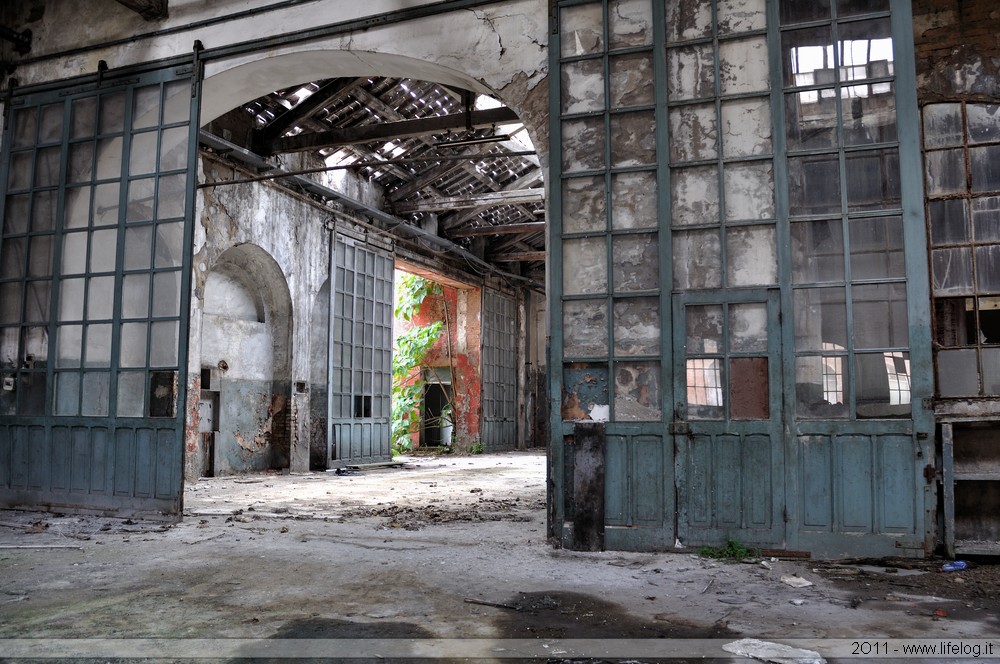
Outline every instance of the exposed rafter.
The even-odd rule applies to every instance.
[[[168,15],[168,0],[116,0],[120,4],[137,13],[148,21],[165,19]]]
[[[286,112],[278,116],[266,126],[257,132],[255,143],[266,148],[267,144],[279,138],[285,133],[326,106],[345,96],[361,85],[365,79],[349,78],[341,78],[329,81],[322,85],[310,96]]]
[[[497,235],[524,235],[544,232],[546,226],[545,222],[529,222],[525,223],[506,224],[490,226],[470,227],[456,230],[448,234],[451,238],[471,237]]]
[[[539,187],[534,189],[481,193],[477,195],[449,197],[420,201],[399,203],[394,208],[396,213],[430,212],[465,208],[498,206],[540,202],[544,201],[544,189]]]
[[[546,251],[523,251],[525,252],[491,255],[487,258],[493,262],[534,262],[546,260]]]

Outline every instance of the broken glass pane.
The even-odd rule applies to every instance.
[[[980,392],[979,378],[978,355],[976,349],[957,349],[953,350],[940,350],[937,354],[938,378],[938,390],[941,397],[949,397],[978,396]]]
[[[653,70],[653,63],[650,55],[641,53],[618,56],[610,59],[610,80],[611,108],[620,108],[632,106],[652,105],[654,101]]]
[[[572,62],[563,64],[561,68],[561,93],[562,101],[561,110],[563,114],[582,113],[604,110],[605,106],[605,94],[603,59],[592,59]]]
[[[611,182],[612,192],[612,227],[616,230],[654,228],[658,227],[657,208],[657,191],[656,174],[650,170],[642,172],[626,172],[613,174]],[[600,190],[602,211],[603,209],[603,185]],[[564,199],[564,210],[566,204]]]
[[[841,231],[841,223],[839,219],[825,219],[818,221],[803,221],[792,224],[792,282],[797,284],[818,283],[829,281],[844,281],[844,237]]]
[[[754,302],[750,303],[734,303],[729,306],[730,350],[735,353],[763,353],[768,351],[768,327],[767,304],[763,302]]]
[[[846,383],[845,367],[847,359],[846,355],[831,348],[829,354],[813,356],[800,356],[796,358],[796,405],[798,418],[842,418],[847,416],[845,387]]]
[[[765,92],[769,90],[769,68],[767,42],[765,35],[746,39],[724,41],[719,43],[720,91],[723,95]]]
[[[976,242],[995,242],[1000,241],[1000,197],[994,196],[976,198],[972,199],[972,216],[974,235]]]
[[[626,167],[656,164],[656,128],[653,112],[633,112],[612,115],[610,119],[611,149],[611,159],[613,167]]]
[[[973,294],[972,261],[971,248],[949,248],[947,249],[934,249],[931,253],[932,270],[935,295],[956,295]]]
[[[671,48],[668,51],[668,98],[676,100],[707,98],[713,97],[715,92],[714,59],[712,45],[696,45],[692,46]]]
[[[712,32],[712,12],[711,5],[700,0],[678,0],[665,2],[666,15],[667,41],[680,41],[711,36]]]
[[[956,193],[964,193],[966,189],[966,173],[964,149],[951,149],[947,150],[924,152],[925,177],[928,196],[938,196]]]
[[[689,305],[685,308],[686,316],[686,351],[688,355],[713,354],[719,354],[723,352],[723,328],[724,322],[723,309],[722,305]]]
[[[723,378],[721,374],[722,358],[688,358],[686,362],[686,383],[687,419],[698,420],[723,419],[724,414]]]
[[[935,245],[960,244],[969,241],[969,227],[966,201],[962,199],[951,199],[947,200],[933,200],[928,202],[931,243]],[[973,201],[973,214],[975,215],[976,204],[983,198]]]
[[[923,109],[923,139],[925,148],[932,148],[958,146],[962,146],[964,137],[962,118],[962,108],[960,103],[938,103],[926,105]]]
[[[563,233],[572,233],[596,231],[603,231],[607,228],[606,211],[606,195],[603,175],[594,177],[568,178],[563,181],[563,211]]]
[[[973,344],[977,344],[977,327],[975,319],[974,298],[934,298],[934,341],[941,346],[950,347]]]
[[[894,148],[890,149],[850,153],[846,156],[847,196],[848,207],[850,211],[876,209],[898,206],[901,199],[898,151]]]
[[[669,138],[671,163],[716,159],[718,155],[718,129],[716,119],[716,109],[714,104],[686,105],[671,109],[669,113]]]
[[[727,279],[729,287],[754,286],[765,286],[777,283],[778,266],[775,230],[774,226],[737,227],[728,229],[726,235],[727,261]]]
[[[884,353],[859,353],[854,356],[857,418],[878,418],[909,417],[911,413],[910,362],[908,352],[886,352]]]
[[[675,232],[673,236],[673,251],[674,255],[673,272],[674,289],[685,290],[707,288],[717,288],[721,286],[721,250],[719,233],[715,230],[700,230],[694,231]]]
[[[719,220],[719,180],[717,168],[712,165],[702,167],[680,168],[672,170],[671,179],[671,223],[676,226],[703,224],[717,224]]]
[[[58,327],[56,368],[80,368],[83,352],[83,327],[79,325],[67,325]]]
[[[726,164],[724,168],[725,216],[727,220],[748,220],[771,219],[775,217],[774,186],[771,160],[735,163]]]
[[[905,277],[902,217],[885,217],[854,219],[850,221],[851,266],[853,280],[868,279],[899,278]]]
[[[617,356],[660,355],[660,315],[658,298],[652,297],[616,300],[614,304],[614,351]]]
[[[659,384],[660,380],[660,364],[656,362],[618,362],[614,364],[615,378],[615,421],[658,421],[662,419],[661,396]]]
[[[586,118],[575,120],[569,120],[562,123],[562,147],[563,151],[562,162],[563,172],[568,173],[585,170],[602,169],[605,164],[605,153],[604,122],[603,118]]]
[[[972,147],[969,151],[972,180],[972,192],[989,192],[1000,190],[1000,145],[989,145],[980,147]]]
[[[595,364],[578,363],[563,365],[563,390],[561,411],[563,420],[587,420],[606,421],[610,418],[609,375],[607,364]]]
[[[612,240],[614,293],[634,291],[655,290],[659,288],[658,254],[659,248],[656,233],[650,234],[626,235],[615,236]]]
[[[788,158],[789,199],[790,211],[793,215],[827,214],[841,211],[841,201],[839,160],[836,154]]]
[[[607,302],[603,300],[574,300],[564,302],[563,311],[564,357],[607,357],[609,347]]]
[[[567,295],[606,293],[608,288],[608,275],[606,245],[605,237],[592,238],[568,239],[563,242],[563,292]]]
[[[1000,293],[1000,245],[993,244],[984,246],[975,247],[977,291],[981,293]]]
[[[729,382],[730,388],[731,420],[761,420],[770,418],[768,357],[737,357],[730,359],[730,371]]]
[[[847,348],[847,313],[844,289],[840,287],[820,288],[798,289],[794,291],[793,302],[793,309],[795,336],[795,348],[799,351],[818,351]]]
[[[719,35],[725,35],[766,29],[767,25],[766,16],[766,0],[719,0],[717,4],[717,19]]]
[[[981,297],[977,299],[979,314],[979,331],[980,339],[983,344],[1000,344],[1000,298],[996,297]]]
[[[1000,105],[994,104],[980,104],[971,103],[966,106],[969,138],[971,143],[995,142],[1000,140]]]
[[[765,98],[743,99],[722,102],[721,112],[723,156],[728,158],[745,156],[768,155],[772,154],[771,133],[771,117],[769,101]]]
[[[902,348],[908,346],[908,321],[906,305],[907,301],[905,284],[889,284],[859,285],[853,287],[853,312],[855,348],[865,349],[886,348]]]
[[[611,48],[621,48],[650,45],[653,37],[652,26],[652,3],[647,0],[611,0],[609,7],[609,39]]]
[[[597,53],[601,52],[604,48],[603,35],[603,16],[601,3],[588,4],[562,8],[560,15],[560,53],[562,57],[569,57]]]

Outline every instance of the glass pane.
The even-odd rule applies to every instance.
[[[49,232],[55,230],[56,212],[56,192],[53,191],[35,192],[32,214],[32,230],[35,232]]]
[[[656,297],[617,300],[614,304],[614,355],[623,356],[650,355],[660,355],[660,340],[661,336],[659,302]]]
[[[931,252],[932,271],[935,295],[954,295],[971,294],[973,282],[972,273],[972,257],[970,248],[956,248],[954,249],[936,249]]]
[[[88,182],[92,180],[94,172],[93,163],[95,144],[94,142],[84,142],[71,145],[69,149],[69,171],[67,175],[67,182],[72,183]]]
[[[121,326],[120,361],[120,367],[146,367],[147,329],[146,323],[126,323]]]
[[[83,356],[83,327],[78,324],[58,327],[56,368],[80,368]]]
[[[748,352],[759,353],[768,352],[768,327],[767,304],[762,302],[753,303],[734,303],[729,306],[730,350],[735,353],[744,353]]]
[[[603,59],[593,59],[573,62],[563,64],[561,68],[561,110],[562,114],[583,113],[603,110],[605,106],[605,91],[603,65]]]
[[[35,236],[30,238],[29,249],[28,272],[28,277],[46,277],[51,276],[52,272],[53,236],[48,235],[44,236]]]
[[[189,131],[187,125],[162,131],[161,135],[160,156],[160,171],[166,171],[186,168],[188,156],[188,137]]]
[[[800,351],[817,351],[843,349],[847,349],[847,327],[845,295],[843,288],[815,288],[794,290],[794,303],[795,348]]]
[[[112,338],[112,326],[108,324],[87,325],[86,336],[85,367],[89,368],[110,366]]]
[[[992,245],[976,247],[976,281],[978,293],[1000,293],[1000,245]]]
[[[712,166],[674,169],[671,174],[671,223],[676,226],[719,223],[719,179],[717,167]]]
[[[190,115],[191,97],[191,83],[184,80],[168,82],[164,86],[163,99],[163,124],[171,124],[188,121]]]
[[[964,141],[964,137],[961,108],[961,103],[939,103],[926,105],[923,109],[923,141],[926,148],[962,146]]]
[[[621,48],[648,45],[652,43],[652,4],[647,0],[611,0],[609,8],[609,40],[612,48]]]
[[[147,318],[149,310],[149,274],[130,274],[123,277],[122,310],[122,318]]]
[[[5,279],[20,279],[24,276],[25,258],[25,250],[26,238],[12,238],[10,239],[5,239],[0,247],[0,278]]]
[[[600,357],[607,356],[609,347],[607,302],[603,300],[589,300],[585,301],[566,301],[563,306],[564,357]]]
[[[619,108],[644,105],[652,105],[654,101],[653,70],[653,63],[651,55],[643,53],[613,57],[609,60],[611,108]]]
[[[586,118],[584,119],[566,121],[562,123],[563,135],[563,147],[562,165],[564,173],[586,170],[601,169],[605,164],[605,153],[604,122],[602,118]]]
[[[603,175],[594,177],[572,178],[564,180],[562,184],[563,192],[563,233],[570,233],[606,230],[607,225],[606,212],[606,195]]]
[[[848,208],[852,211],[898,207],[901,199],[900,188],[898,151],[894,149],[849,153],[846,157],[847,191]]]
[[[46,143],[61,142],[62,137],[63,119],[65,111],[64,104],[60,102],[61,103],[51,104],[41,107],[41,121],[39,127],[38,143]]]
[[[59,147],[41,149],[36,152],[35,171],[35,176],[34,185],[36,188],[56,186],[59,182],[61,151]]]
[[[665,3],[666,13],[667,41],[679,41],[711,36],[712,32],[712,14],[710,5],[699,0],[678,0]]]
[[[129,165],[129,174],[133,176],[156,172],[157,158],[157,131],[150,131],[133,135],[131,145],[131,153]]]
[[[785,86],[808,86],[834,83],[836,78],[834,69],[835,65],[831,31],[828,26],[782,32],[783,81]],[[810,3],[799,3],[803,5]]]
[[[782,25],[826,19],[830,18],[830,0],[810,0],[806,2],[799,0],[781,0],[779,4],[781,21]]]
[[[28,229],[29,209],[30,199],[28,195],[12,195],[7,197],[5,213],[3,225],[3,234],[6,235],[26,233]]]
[[[562,400],[562,420],[586,420],[607,421],[610,417],[609,382],[609,372],[606,364],[594,364],[579,363],[563,365],[564,389]]]
[[[44,327],[34,327],[32,328],[22,328],[24,359],[23,368],[30,369],[42,369],[48,357],[48,328]],[[42,393],[44,393],[44,385],[42,385]]]
[[[116,179],[121,177],[123,142],[121,137],[113,137],[115,138],[99,139],[97,145],[96,161],[97,165],[96,170],[97,179],[101,180],[110,179]]]
[[[726,212],[725,216],[727,220],[748,220],[771,219],[775,217],[774,189],[772,163],[768,161],[726,164],[724,168],[724,185]]]
[[[982,349],[983,373],[982,379],[984,395],[988,396],[992,396],[1000,394],[1000,349],[992,348],[986,348]]]
[[[124,120],[125,98],[124,92],[104,94],[100,100],[100,133],[112,133],[121,132],[124,127]]]
[[[966,108],[970,143],[996,142],[1000,139],[1000,105],[994,104],[983,104],[969,103]]]
[[[17,110],[14,115],[13,148],[20,148],[35,145],[37,125],[37,111],[35,107]]]
[[[714,104],[688,105],[674,108],[669,111],[669,129],[670,159],[672,163],[690,161],[716,159],[718,155],[718,129],[716,121],[716,109]]]
[[[114,277],[109,276],[89,279],[87,314],[88,320],[94,320],[111,319],[114,297],[114,287],[115,281]]]
[[[126,218],[126,222],[146,221],[153,220],[154,216],[153,212],[154,202],[155,180],[151,178],[132,180],[128,185],[128,194]]]
[[[152,316],[157,317],[163,317],[178,316],[180,312],[181,274],[178,270],[168,272],[158,272],[153,275],[153,309]]]
[[[788,158],[790,212],[795,215],[807,215],[836,213],[841,211],[840,173],[838,155],[832,154],[792,158]]]
[[[615,366],[615,421],[658,421],[662,419],[660,384],[660,365],[656,362],[617,362]]]
[[[721,261],[721,246],[719,234],[716,230],[700,231],[674,232],[673,243],[674,263],[673,267],[674,287],[683,290],[720,287],[722,270]]]
[[[897,141],[895,103],[891,88],[880,94],[876,88],[883,84],[861,86],[852,86],[845,89],[845,94],[850,98],[844,102],[844,142],[847,146]]]
[[[59,372],[55,378],[55,397],[54,414],[62,416],[71,416],[79,414],[81,393],[80,389],[81,375],[76,372]]]
[[[723,328],[724,322],[723,309],[722,305],[688,305],[686,309],[686,351],[688,355],[711,354],[722,353],[724,349],[723,338]]]
[[[854,219],[850,221],[851,267],[853,280],[869,279],[898,278],[905,277],[902,217],[881,217],[866,219]]]
[[[887,348],[902,348],[908,346],[908,325],[905,284],[879,284],[858,286],[853,287],[853,312],[855,348],[864,349]]]
[[[185,217],[185,206],[187,193],[186,188],[187,177],[185,173],[159,177],[157,196],[157,220],[181,218]]]
[[[941,346],[948,347],[977,344],[978,336],[975,315],[974,298],[935,298],[934,303],[934,341]]]
[[[657,210],[657,186],[655,172],[627,172],[613,174],[611,179],[612,197],[612,229],[617,230],[653,228],[658,227]],[[603,185],[598,190],[600,197],[600,210],[602,215],[604,208]],[[599,230],[603,230],[603,216],[602,225]],[[564,198],[564,210],[566,204]]]
[[[116,413],[118,417],[142,417],[144,414],[145,372],[119,372],[118,377],[118,392]]]
[[[93,225],[98,226],[113,225],[117,226],[118,222],[119,198],[119,184],[115,182],[110,184],[99,185],[94,188],[93,213]]]
[[[980,147],[972,147],[969,151],[973,192],[993,192],[1000,189],[1000,145],[989,145]]]
[[[691,358],[686,361],[686,383],[687,417],[693,420],[724,419],[724,406],[721,370],[721,358]]]
[[[766,29],[766,0],[719,0],[717,4],[717,19],[719,35],[723,35]]]
[[[83,374],[83,401],[80,415],[89,416],[107,416],[109,412],[109,392],[110,374],[106,372],[88,372]]]
[[[160,86],[157,84],[136,89],[133,93],[133,112],[132,125],[133,129],[156,126],[160,123]]]
[[[16,283],[6,283],[0,284],[0,324],[15,324],[20,322],[22,284],[18,282]],[[7,357],[0,355],[0,363],[5,362]]]
[[[608,291],[608,272],[605,237],[596,238],[568,239],[563,242],[563,292],[568,295],[604,293]]]
[[[794,283],[838,282],[844,280],[844,247],[840,220],[821,220],[809,222],[798,222],[791,224],[792,273]]]
[[[8,181],[9,191],[28,189],[31,187],[32,159],[33,155],[32,152],[12,154]]]
[[[761,420],[770,418],[768,361],[768,357],[741,357],[730,359],[730,370],[729,383],[730,387],[731,419],[738,420]]]
[[[733,287],[750,286],[763,286],[777,284],[778,266],[776,239],[774,226],[755,226],[753,227],[738,227],[726,230],[727,264],[726,272],[729,286]]]
[[[940,350],[937,354],[938,378],[938,392],[941,397],[950,397],[978,396],[980,392],[978,358],[977,351],[973,349],[959,349],[955,350]]]
[[[75,232],[73,233],[66,233],[63,237],[63,251],[61,271],[65,275],[86,273],[87,242],[89,234],[85,232]]]
[[[931,236],[931,244],[940,245],[964,243],[969,240],[969,229],[966,200],[952,199],[944,200],[929,201],[928,207]],[[973,202],[974,210],[978,200]]]
[[[85,279],[64,279],[61,283],[59,302],[59,307],[60,311],[59,318],[60,321],[83,321],[83,315],[85,292]]]
[[[72,229],[77,228],[84,228],[88,226],[89,222],[91,187],[82,187],[80,188],[67,189],[64,210],[64,228]]]
[[[975,242],[995,242],[1000,241],[1000,197],[992,196],[972,199],[972,216]]]
[[[81,99],[77,99],[72,102],[72,114],[70,138],[74,139],[94,136],[97,129],[97,96],[92,96]]]
[[[150,366],[176,366],[178,349],[178,322],[155,322],[151,324],[150,339]]]
[[[838,17],[844,17],[858,14],[889,11],[890,0],[837,0],[837,9]]]
[[[51,286],[49,281],[33,281],[26,284],[26,293],[24,315],[24,320],[27,322],[38,323],[49,321],[49,311]]]
[[[927,194],[931,196],[938,196],[956,193],[964,193],[966,189],[966,174],[964,150],[959,149],[924,152],[925,175]]]
[[[111,272],[115,270],[116,262],[118,230],[114,229],[93,231],[91,235],[90,258],[89,268],[90,272]]]
[[[770,78],[766,37],[760,36],[747,39],[719,42],[720,90],[722,95],[741,94],[757,92],[767,92],[770,87],[769,76]]]
[[[615,236],[612,240],[614,293],[634,291],[655,290],[659,288],[659,277],[658,262],[659,245],[656,233],[647,234]]]
[[[652,164],[656,164],[656,130],[654,117],[652,112],[637,112],[612,115],[610,121],[611,157],[612,167],[627,167]]]
[[[832,352],[828,355],[810,356],[801,356],[796,359],[796,404],[798,418],[817,418],[822,419],[847,417],[846,398],[845,390],[847,377],[845,373],[846,355]]]
[[[910,364],[908,352],[887,352],[885,353],[867,353],[855,355],[856,386],[857,396],[857,417],[864,418],[908,417],[910,413],[911,394],[910,389]]]
[[[604,49],[603,34],[603,18],[601,2],[592,4],[562,8],[560,15],[560,32],[561,56],[566,57],[598,53]]]
[[[668,49],[668,75],[667,86],[669,99],[681,100],[713,97],[715,93],[714,56],[711,45],[698,45]]]
[[[153,228],[150,226],[128,227],[125,232],[124,270],[148,269],[151,265],[152,241],[152,234]]]
[[[772,132],[770,106],[767,98],[745,99],[722,102],[721,113],[723,156],[728,158],[761,155],[768,155],[772,153],[771,136]]]

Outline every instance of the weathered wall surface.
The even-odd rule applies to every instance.
[[[914,0],[913,5],[918,91],[922,102],[961,99],[989,100],[997,98],[1000,79],[1000,6],[991,0]]]

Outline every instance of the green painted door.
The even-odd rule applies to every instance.
[[[674,296],[674,392],[676,399],[673,423],[678,504],[677,536],[685,546],[720,545],[730,539],[767,548],[783,548],[785,543],[782,416],[781,355],[778,290],[772,288],[718,293],[688,293]]]

